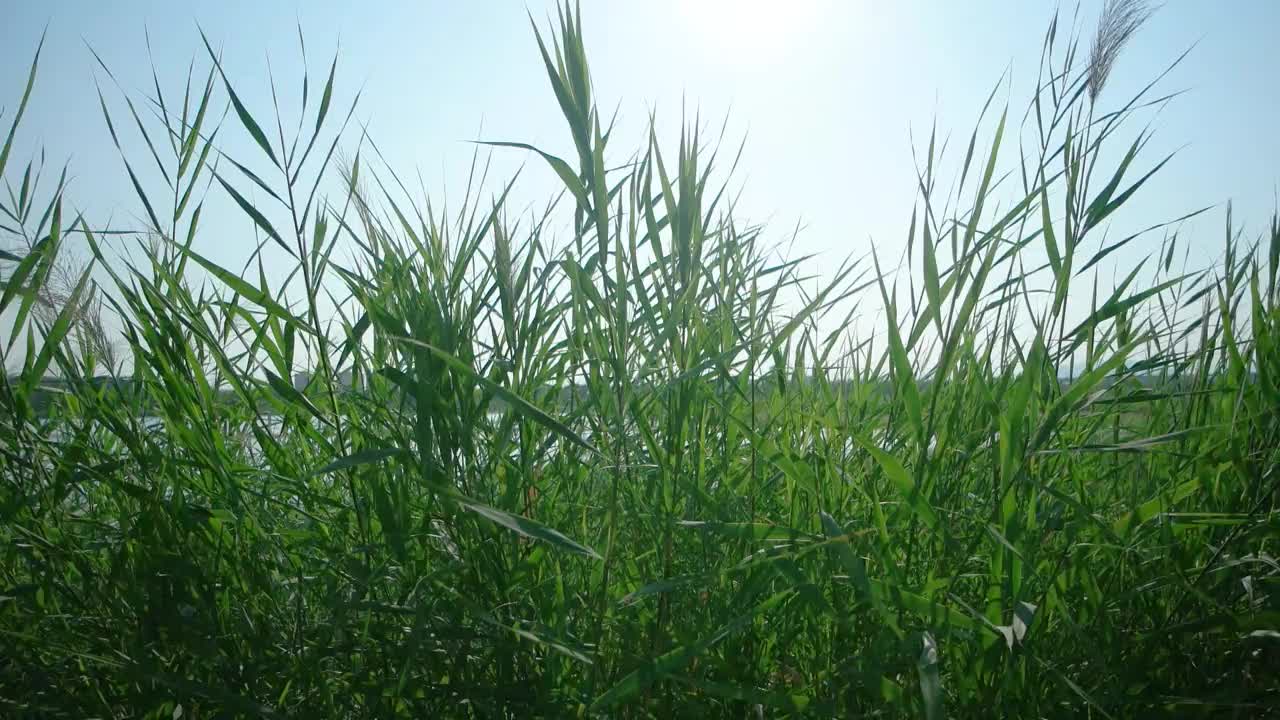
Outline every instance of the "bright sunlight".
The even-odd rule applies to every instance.
[[[821,22],[824,8],[836,0],[674,0],[681,22],[702,51],[726,63],[752,65],[769,61],[804,41],[806,33],[812,32],[813,24]]]

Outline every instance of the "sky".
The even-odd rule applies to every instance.
[[[583,0],[583,25],[598,103],[621,118],[613,142],[626,151],[642,145],[651,111],[666,137],[679,129],[682,108],[716,128],[725,120],[730,145],[746,139],[741,165],[739,213],[767,224],[771,238],[783,241],[800,225],[793,252],[819,255],[821,270],[874,245],[882,252],[902,248],[913,202],[912,132],[919,142],[933,121],[965,142],[983,101],[1007,71],[995,98],[1019,118],[1034,84],[1042,36],[1056,4],[1050,1],[876,2],[829,0],[608,0]],[[222,54],[225,70],[252,112],[270,115],[269,66],[286,97],[297,94],[302,67],[296,27],[304,31],[313,83],[320,84],[335,49],[339,54],[336,103],[364,88],[356,114],[399,173],[421,172],[430,193],[460,186],[478,139],[528,142],[571,157],[571,142],[537,53],[529,15],[544,25],[554,6],[542,1],[333,3],[272,0],[209,2],[58,0],[13,3],[0,30],[0,117],[7,128],[40,33],[49,28],[38,80],[10,168],[42,147],[53,166],[69,159],[73,181],[68,197],[95,225],[136,226],[142,213],[96,103],[95,82],[101,83],[118,122],[127,115],[114,89],[87,49],[92,46],[136,99],[150,93],[152,61],[165,92],[180,93],[189,61],[208,67],[198,27]],[[1237,217],[1256,233],[1270,217],[1280,179],[1280,87],[1274,29],[1280,26],[1280,1],[1168,0],[1124,52],[1103,97],[1116,105],[1192,46],[1194,51],[1159,87],[1187,92],[1149,118],[1157,134],[1139,160],[1150,166],[1175,148],[1177,155],[1126,210],[1135,225],[1149,225],[1209,204],[1217,209],[1185,226],[1181,235],[1206,259],[1221,251],[1224,203],[1234,201]],[[223,198],[214,198],[209,225],[196,247],[215,260],[234,267],[252,251],[252,225]],[[514,197],[530,205],[544,198],[556,181],[547,169],[530,163]],[[234,156],[254,153],[247,134],[235,127],[221,143]],[[497,153],[493,174],[504,177],[528,158],[517,150]],[[125,153],[141,168],[147,153],[136,133],[122,132]],[[1138,244],[1112,256],[1119,265],[1134,262],[1153,247]],[[1088,29],[1103,0],[1083,0],[1080,21]]]

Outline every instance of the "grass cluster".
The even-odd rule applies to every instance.
[[[1111,2],[1091,51],[1055,22],[1046,34],[1042,75],[1024,114],[989,107],[944,179],[945,144],[933,137],[919,150],[917,199],[902,263],[870,253],[817,276],[809,258],[778,259],[758,227],[741,224],[717,154],[695,122],[667,149],[654,134],[625,157],[594,101],[578,14],[565,10],[538,44],[577,154],[563,158],[508,142],[553,169],[565,192],[543,215],[507,211],[505,189],[482,199],[482,171],[452,209],[417,198],[366,139],[339,162],[349,109],[335,99],[334,78],[301,84],[302,118],[247,109],[209,48],[209,73],[106,113],[110,134],[142,132],[148,152],[124,163],[147,227],[119,238],[142,252],[109,254],[105,234],[65,209],[61,180],[47,193],[30,167],[11,173],[4,228],[28,242],[5,253],[6,361],[22,365],[0,384],[0,714],[11,717],[838,717],[1262,715],[1280,702],[1280,514],[1280,288],[1280,225],[1254,243],[1228,225],[1223,257],[1212,262],[1154,229],[1118,239],[1103,232],[1153,171],[1135,169],[1148,133],[1123,133],[1151,90],[1104,111],[1106,72],[1143,14],[1132,2]],[[206,193],[227,193],[286,266],[252,257],[242,271],[220,267],[201,253],[200,213]],[[50,313],[43,291],[73,240],[92,256]],[[1097,279],[1119,248],[1148,245],[1149,259],[1108,288]],[[244,132],[257,157],[226,156],[218,138]],[[93,327],[119,328],[122,361]]]

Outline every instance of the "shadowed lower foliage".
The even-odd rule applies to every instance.
[[[550,166],[566,192],[541,215],[506,208],[507,184],[485,198],[482,167],[450,205],[416,198],[369,139],[345,131],[355,102],[335,89],[336,61],[321,84],[302,79],[300,120],[245,107],[209,46],[205,73],[136,102],[105,89],[99,101],[111,134],[140,132],[148,152],[122,159],[146,228],[121,235],[95,230],[30,170],[6,169],[5,228],[25,240],[4,253],[5,362],[17,365],[0,386],[0,714],[9,717],[1044,717],[1259,716],[1276,710],[1280,645],[1277,482],[1280,393],[1280,225],[1253,243],[1228,221],[1223,257],[1191,268],[1171,222],[1123,238],[1105,234],[1111,220],[1167,158],[1137,171],[1147,132],[1126,136],[1127,119],[1164,99],[1139,96],[1103,110],[1102,80],[1147,10],[1139,3],[1110,2],[1090,65],[1078,66],[1078,37],[1047,31],[1042,76],[1020,122],[989,106],[954,163],[933,134],[918,152],[918,195],[902,262],[871,253],[816,276],[811,258],[778,258],[734,206],[725,161],[695,121],[667,148],[653,132],[627,155],[595,106],[578,13],[565,10],[537,41],[573,147],[564,159],[520,143],[490,144]],[[241,269],[208,260],[200,212],[207,193],[226,193],[260,240]],[[57,291],[61,310],[33,312],[72,244],[89,248],[89,269]],[[1119,248],[1150,247],[1146,262],[1098,281]],[[82,309],[100,307],[121,338],[111,353],[98,338]],[[219,148],[240,133],[256,156],[234,159]]]

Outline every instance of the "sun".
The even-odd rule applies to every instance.
[[[682,21],[693,42],[706,51],[735,63],[747,63],[773,59],[800,43],[821,19],[823,8],[830,0],[675,0]]]

